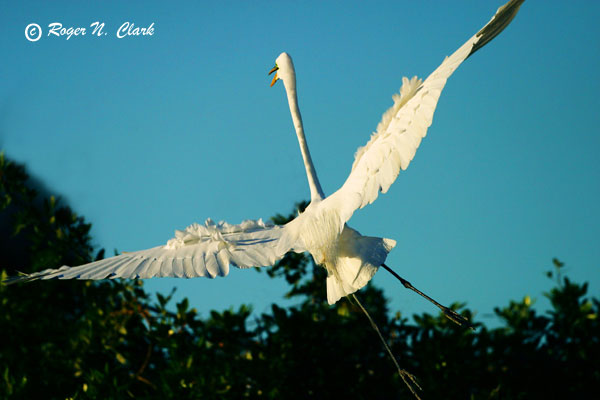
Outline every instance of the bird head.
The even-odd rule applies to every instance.
[[[275,72],[271,85],[272,87],[278,80],[282,80],[286,87],[291,87],[288,85],[295,85],[295,72],[292,60],[290,56],[284,52],[277,57],[275,66],[270,70],[269,75]]]

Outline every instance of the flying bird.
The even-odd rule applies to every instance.
[[[295,72],[292,59],[286,52],[277,57],[275,66],[268,74],[274,74],[271,86],[281,80],[284,86],[307,175],[311,198],[311,202],[306,209],[286,225],[280,226],[261,220],[248,220],[236,225],[207,219],[203,224],[193,224],[178,232],[164,245],[145,250],[132,252],[74,267],[67,266],[9,278],[7,283],[24,282],[40,279],[86,279],[176,277],[182,278],[227,276],[231,265],[240,268],[271,266],[289,252],[309,252],[317,264],[327,269],[327,299],[330,305],[366,286],[381,265],[388,269],[384,263],[388,254],[397,243],[392,239],[364,236],[346,224],[355,211],[375,201],[380,192],[385,193],[401,171],[408,167],[429,127],[440,95],[449,77],[461,63],[499,34],[514,18],[524,0],[511,0],[499,9],[489,22],[449,57],[425,80],[403,78],[399,93],[393,96],[394,105],[386,111],[367,144],[357,150],[349,176],[340,188],[327,197],[323,192],[308,148],[298,103]],[[411,284],[403,280],[405,287]]]

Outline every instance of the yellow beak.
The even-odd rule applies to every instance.
[[[276,82],[276,81],[280,79],[278,77],[276,72],[275,74],[272,81],[270,85],[272,87]],[[268,75],[270,75],[275,72],[279,69],[277,65],[276,65],[269,71]]]

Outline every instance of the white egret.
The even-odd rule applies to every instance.
[[[127,253],[75,267],[63,267],[10,278],[9,282],[22,282],[40,279],[73,279],[178,277],[185,278],[226,276],[231,265],[241,268],[271,266],[289,251],[300,252],[308,251],[317,263],[327,269],[327,300],[331,304],[365,286],[384,263],[388,254],[397,243],[391,239],[363,236],[346,224],[356,210],[373,202],[380,192],[385,193],[401,171],[407,168],[429,127],[440,95],[448,78],[462,62],[501,32],[513,19],[524,0],[512,0],[499,9],[487,24],[441,64],[426,80],[403,78],[400,93],[393,97],[394,103],[384,114],[369,142],[358,150],[349,176],[341,188],[329,196],[325,196],[318,179],[307,145],[297,99],[295,71],[290,56],[284,52],[279,56],[271,73],[276,72],[271,85],[281,79],[285,88],[309,183],[311,202],[304,212],[283,227],[260,221],[247,220],[238,225],[232,225],[225,222],[216,223],[209,219],[202,225],[194,224],[179,232],[164,245],[145,250]],[[415,290],[408,282],[402,281],[407,286]]]

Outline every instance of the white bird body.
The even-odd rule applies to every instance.
[[[289,223],[285,225],[280,244],[284,249],[288,243],[293,243],[299,248],[303,248],[311,254],[316,263],[325,267],[328,273],[327,280],[327,297],[329,304],[333,304],[341,298],[358,290],[367,284],[376,272],[379,266],[385,262],[387,255],[396,244],[395,240],[363,236],[342,221],[336,209],[325,201],[312,201],[302,214]]]
[[[432,121],[437,102],[448,78],[463,61],[502,31],[515,16],[523,0],[512,0],[498,10],[490,22],[449,57],[424,81],[404,78],[400,93],[394,96],[394,105],[385,112],[369,142],[357,150],[350,175],[340,189],[326,198],[321,187],[309,152],[297,99],[295,72],[291,58],[285,52],[280,55],[272,72],[277,71],[272,83],[283,80],[308,179],[312,202],[297,218],[283,226],[277,226],[261,221],[245,221],[238,225],[231,225],[224,222],[215,223],[209,219],[204,225],[194,224],[176,234],[165,246],[129,253],[71,268],[67,266],[13,278],[12,282],[54,278],[65,279],[143,278],[160,277],[212,277],[228,275],[230,264],[242,268],[266,266],[272,265],[289,251],[301,252],[308,251],[317,263],[327,269],[327,297],[330,304],[366,286],[397,242],[391,239],[363,236],[346,224],[356,210],[373,202],[381,191],[385,194],[401,170],[406,170]]]

